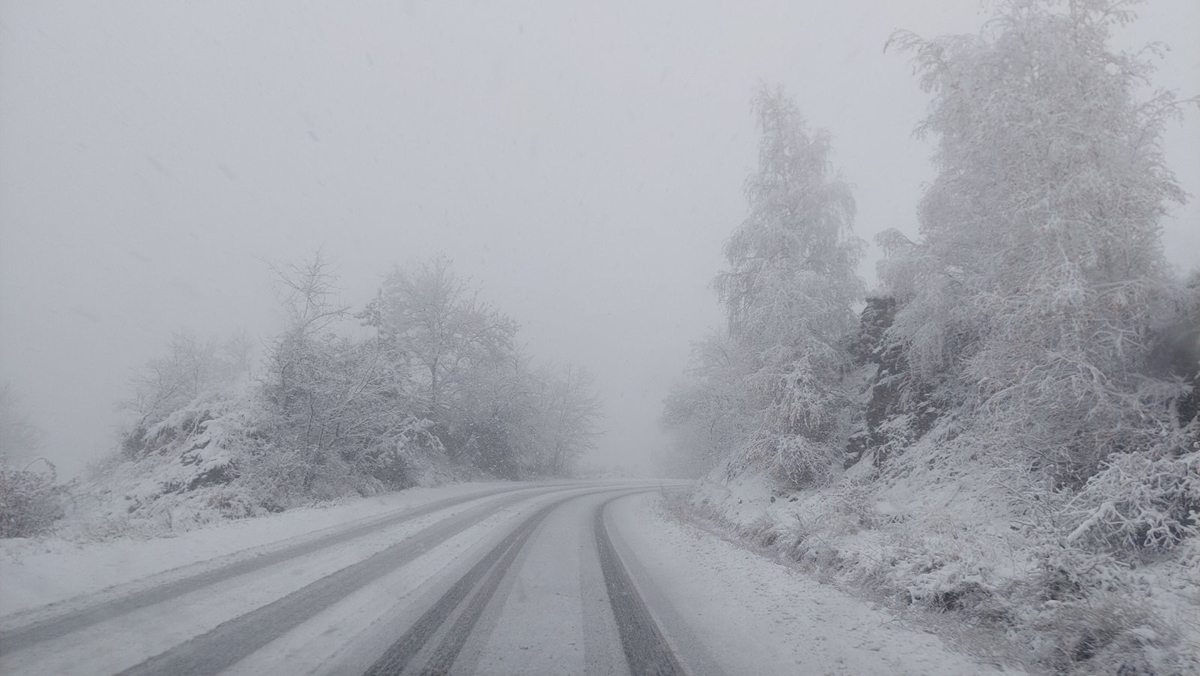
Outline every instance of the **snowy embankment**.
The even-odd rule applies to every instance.
[[[688,499],[675,504],[684,518],[852,593],[875,599],[954,640],[980,658],[1036,670],[1048,669],[1066,673],[1115,673],[1118,666],[1136,664],[1138,670],[1119,673],[1158,674],[1200,673],[1200,547],[1194,542],[1180,555],[1122,571],[1112,577],[1107,588],[1082,598],[1052,574],[1055,557],[1073,555],[1025,523],[1001,474],[976,471],[944,472],[918,466],[927,447],[914,449],[903,470],[881,478],[869,462],[856,464],[834,485],[820,490],[781,491],[760,475],[747,473],[728,481],[701,480]]]
[[[965,674],[1021,673],[954,651],[941,638],[905,621],[892,610],[797,573],[795,569],[713,536],[661,510],[656,497],[643,496],[614,503],[611,517],[628,552],[627,562],[635,562],[632,573],[642,582],[654,582],[640,585],[676,642],[685,642],[684,653],[704,652],[704,665],[715,673],[744,674],[802,673],[838,675],[883,674],[922,676],[959,676]]]
[[[218,522],[186,531],[157,537],[127,535],[105,541],[79,542],[56,537],[0,540],[0,617],[160,575],[188,566],[193,573],[210,560],[214,566],[236,556],[251,556],[400,509],[416,507],[448,498],[470,495],[513,485],[499,482],[458,484],[431,488],[420,488],[315,507],[301,508],[258,518]]]

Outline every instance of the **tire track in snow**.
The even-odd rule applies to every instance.
[[[399,676],[406,673],[430,676],[449,674],[473,630],[524,546],[547,516],[565,503],[583,496],[571,496],[548,505],[529,517],[493,548],[466,573],[428,610],[366,671],[364,676]],[[604,522],[604,510],[614,500],[645,491],[623,492],[601,503],[593,513],[593,533],[605,585],[630,673],[640,676],[683,676],[687,674],[665,639],[619,558]],[[437,639],[436,647],[429,647]]]
[[[384,653],[366,672],[366,676],[392,676],[401,674],[418,655],[458,609],[462,608],[454,622],[445,633],[440,643],[432,652],[421,674],[427,675],[448,673],[474,627],[517,556],[534,531],[552,511],[566,502],[580,496],[572,496],[547,505],[529,517],[492,549],[461,578],[395,642]]]
[[[288,632],[345,597],[410,562],[501,509],[529,498],[523,494],[479,506],[435,524],[400,542],[359,562],[318,580],[278,600],[226,622],[203,634],[121,672],[125,675],[178,674],[213,674],[218,673]]]
[[[604,521],[604,513],[609,504],[623,496],[617,496],[600,504],[594,512],[593,529],[602,572],[630,673],[639,676],[686,676],[686,672],[670,647],[616,551]]]
[[[367,521],[313,540],[302,542],[249,559],[240,560],[230,564],[98,603],[68,614],[39,621],[0,632],[0,657],[71,633],[90,626],[149,606],[156,605],[221,582],[352,540],[356,538],[474,500],[530,489],[526,486],[483,492],[466,496],[456,496],[412,508],[404,508],[393,514],[371,518]]]

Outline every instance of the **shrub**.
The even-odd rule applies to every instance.
[[[1147,453],[1120,453],[1111,455],[1100,472],[1093,476],[1064,511],[1076,524],[1067,537],[1068,544],[1080,544],[1112,553],[1124,560],[1170,550],[1184,538],[1197,534],[1197,514],[1200,509],[1200,451],[1178,456],[1152,457]]]
[[[49,531],[57,520],[65,516],[62,502],[65,486],[56,483],[54,466],[47,462],[49,472],[39,472],[26,469],[16,469],[0,462],[0,538],[27,537],[38,535]]]

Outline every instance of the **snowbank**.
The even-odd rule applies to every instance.
[[[1173,556],[1137,566],[1118,567],[1107,561],[1085,562],[1037,523],[1037,500],[1021,486],[1022,477],[985,458],[973,457],[934,434],[897,456],[883,474],[869,462],[856,463],[831,487],[798,491],[776,490],[768,477],[752,472],[701,480],[682,508],[687,515],[712,530],[747,543],[772,556],[847,589],[884,600],[894,608],[926,612],[926,620],[962,635],[974,652],[999,661],[1051,668],[1062,673],[1200,674],[1200,559],[1200,548],[1194,539]],[[1103,581],[1084,592],[1072,571],[1086,562],[1104,573]],[[954,463],[942,462],[944,453],[959,453]]]
[[[609,510],[617,532],[639,564],[633,572],[645,571],[645,590],[660,596],[651,604],[655,609],[674,608],[689,631],[673,638],[699,644],[726,673],[885,674],[924,676],[1015,673],[953,651],[946,643],[879,604],[853,596],[730,543],[698,533],[693,527],[663,514],[655,497],[640,496],[615,502]],[[733,507],[761,515],[772,506],[760,487],[745,481],[730,493]]]

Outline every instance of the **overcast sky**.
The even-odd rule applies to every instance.
[[[686,366],[689,343],[721,321],[709,283],[721,263],[721,244],[745,214],[742,186],[758,152],[749,101],[759,81],[784,84],[810,122],[833,133],[836,164],[855,188],[862,238],[894,226],[915,235],[915,206],[929,170],[930,146],[910,135],[927,102],[904,55],[882,52],[889,33],[903,27],[927,36],[976,30],[984,18],[974,0],[803,2],[561,2],[277,2],[217,1],[72,2],[0,0],[0,377],[10,380],[47,436],[48,452],[69,475],[113,445],[114,408],[134,368],[161,351],[173,330],[188,327],[201,335],[224,335],[241,328],[266,338],[279,323],[262,259],[289,261],[321,247],[340,265],[344,301],[362,304],[392,265],[443,253],[484,288],[484,295],[523,324],[521,338],[539,358],[581,364],[597,374],[607,406],[605,454],[631,463],[664,445],[656,423],[669,384]],[[1142,8],[1143,20],[1120,35],[1123,45],[1161,39],[1174,49],[1161,64],[1158,85],[1200,94],[1200,2],[1157,0]],[[1200,114],[1169,130],[1169,158],[1188,192],[1200,193]],[[1200,264],[1200,207],[1193,201],[1166,224],[1167,255],[1181,268]],[[873,283],[874,247],[862,272]]]

